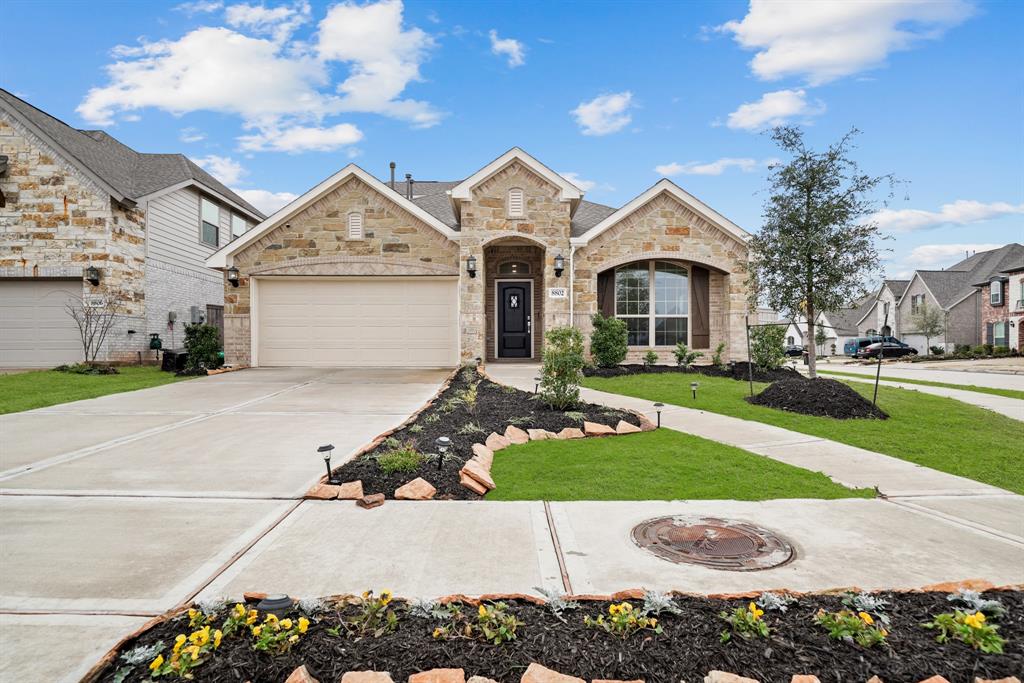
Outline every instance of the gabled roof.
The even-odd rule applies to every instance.
[[[908,287],[910,280],[885,279],[884,283],[890,290],[893,294],[897,303],[899,302]]]
[[[454,202],[471,199],[471,189],[478,185],[513,162],[517,160],[560,189],[560,200],[577,203],[582,199],[583,191],[567,180],[518,147],[514,147],[482,168],[450,190],[450,196]]]
[[[942,309],[947,310],[975,293],[979,283],[983,284],[1012,265],[1024,261],[1024,245],[1012,243],[996,249],[977,253],[944,270],[923,270],[915,271],[914,277],[920,279]]]
[[[0,107],[28,129],[51,145],[119,202],[132,205],[165,188],[184,183],[197,185],[217,195],[256,221],[264,219],[262,213],[182,154],[158,154],[140,153],[122,143],[103,131],[78,130],[15,96],[6,90],[0,89]]]
[[[411,200],[354,164],[350,164],[339,171],[285,206],[238,238],[224,246],[206,260],[205,265],[211,268],[225,268],[231,265],[233,256],[272,230],[278,227],[326,195],[348,179],[354,176],[393,202],[449,239],[458,240],[458,233]]]
[[[668,193],[702,217],[744,244],[752,235],[712,209],[668,179],[662,179],[621,208],[606,216],[596,224],[572,239],[572,244],[583,246],[606,230],[614,226],[661,194]]]

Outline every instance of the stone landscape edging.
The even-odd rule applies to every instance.
[[[187,612],[191,605],[181,605],[151,619],[128,635],[122,638],[96,662],[82,678],[80,683],[96,683],[109,666],[114,665],[118,654],[124,645],[150,630]],[[865,591],[869,593],[893,592],[906,593],[926,593],[930,592],[951,593],[961,590],[992,591],[1024,591],[1024,584],[1008,584],[997,586],[986,580],[977,578],[931,584],[910,589],[894,588]],[[735,593],[702,593],[686,591],[670,591],[668,595],[727,600],[744,600],[760,596],[763,592],[773,592],[795,596],[832,595],[862,591],[859,587],[849,586],[816,591],[795,591],[783,588]],[[481,603],[505,600],[519,600],[537,605],[544,605],[547,601],[541,597],[519,593],[488,593],[474,597],[461,594],[452,594],[437,598],[436,602],[443,604],[457,602],[476,607]],[[565,599],[580,602],[610,602],[642,599],[645,589],[635,587],[610,594],[581,594],[565,595]],[[347,593],[327,596],[320,599],[327,605],[342,605],[355,604],[361,599],[358,595]],[[243,602],[254,602],[258,598],[265,597],[265,593],[246,591],[243,595]],[[299,599],[291,596],[295,604]],[[396,600],[409,600],[395,597]]]

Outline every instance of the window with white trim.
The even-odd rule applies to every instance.
[[[363,217],[362,213],[356,212],[350,212],[347,217],[347,231],[348,239],[363,239]]]
[[[508,191],[507,206],[507,215],[511,218],[516,218],[525,216],[525,201],[523,189],[518,188],[513,188]]]
[[[920,311],[925,299],[925,294],[919,294],[917,295],[912,295],[911,300],[911,313],[916,314]]]
[[[201,227],[200,235],[202,242],[214,247],[218,246],[219,234],[220,208],[217,204],[203,197],[200,198],[201,210]]]
[[[232,237],[235,238],[245,233],[248,229],[248,223],[242,216],[233,213],[231,217]]]
[[[1002,305],[1002,282],[999,280],[993,280],[990,284],[990,304],[994,306]]]
[[[992,324],[992,337],[991,342],[993,346],[1000,347],[1008,347],[1008,326],[1006,322],[996,322]]]
[[[673,346],[680,342],[689,343],[688,312],[689,298],[688,269],[674,263],[659,261],[643,261],[619,267],[615,272],[615,316],[626,322],[629,346]]]

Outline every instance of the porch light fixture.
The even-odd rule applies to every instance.
[[[691,382],[690,385],[691,390],[693,399],[695,400],[696,399],[696,395],[699,384],[696,382]]]
[[[556,277],[561,277],[565,267],[565,263],[564,258],[560,253],[554,258],[554,271]]]
[[[256,607],[257,610],[272,614],[278,617],[283,617],[293,607],[293,600],[287,594],[270,594],[259,602]]]
[[[449,437],[445,436],[441,436],[436,439],[435,443],[438,453],[438,464],[437,469],[441,472],[444,458],[451,445],[451,441]]]
[[[91,265],[85,269],[85,280],[89,282],[92,286],[98,286],[100,281],[100,273],[99,269]]]
[[[661,414],[664,404],[660,402],[656,402],[658,403],[654,403],[654,407],[657,413],[657,427],[660,428],[661,426]]]
[[[475,256],[472,255],[467,258],[466,266],[467,272],[471,278],[475,278],[477,271],[477,261]]]
[[[332,452],[335,447],[331,444],[326,444],[319,447],[317,450],[322,456],[324,460],[327,473],[327,483],[332,484],[337,484],[336,480],[332,477],[331,462]]]
[[[226,274],[228,282],[234,287],[239,287],[239,270],[233,266],[227,269]]]

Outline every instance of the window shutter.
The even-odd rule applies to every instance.
[[[524,216],[524,197],[523,190],[514,187],[513,189],[509,190],[508,199],[508,215],[515,217]]]
[[[710,302],[709,271],[704,268],[694,266],[691,270],[691,293],[693,307],[692,322],[692,344],[694,349],[705,349],[710,348]]]
[[[348,214],[348,239],[362,239],[363,235],[363,217],[361,213],[354,213],[356,212]]]

